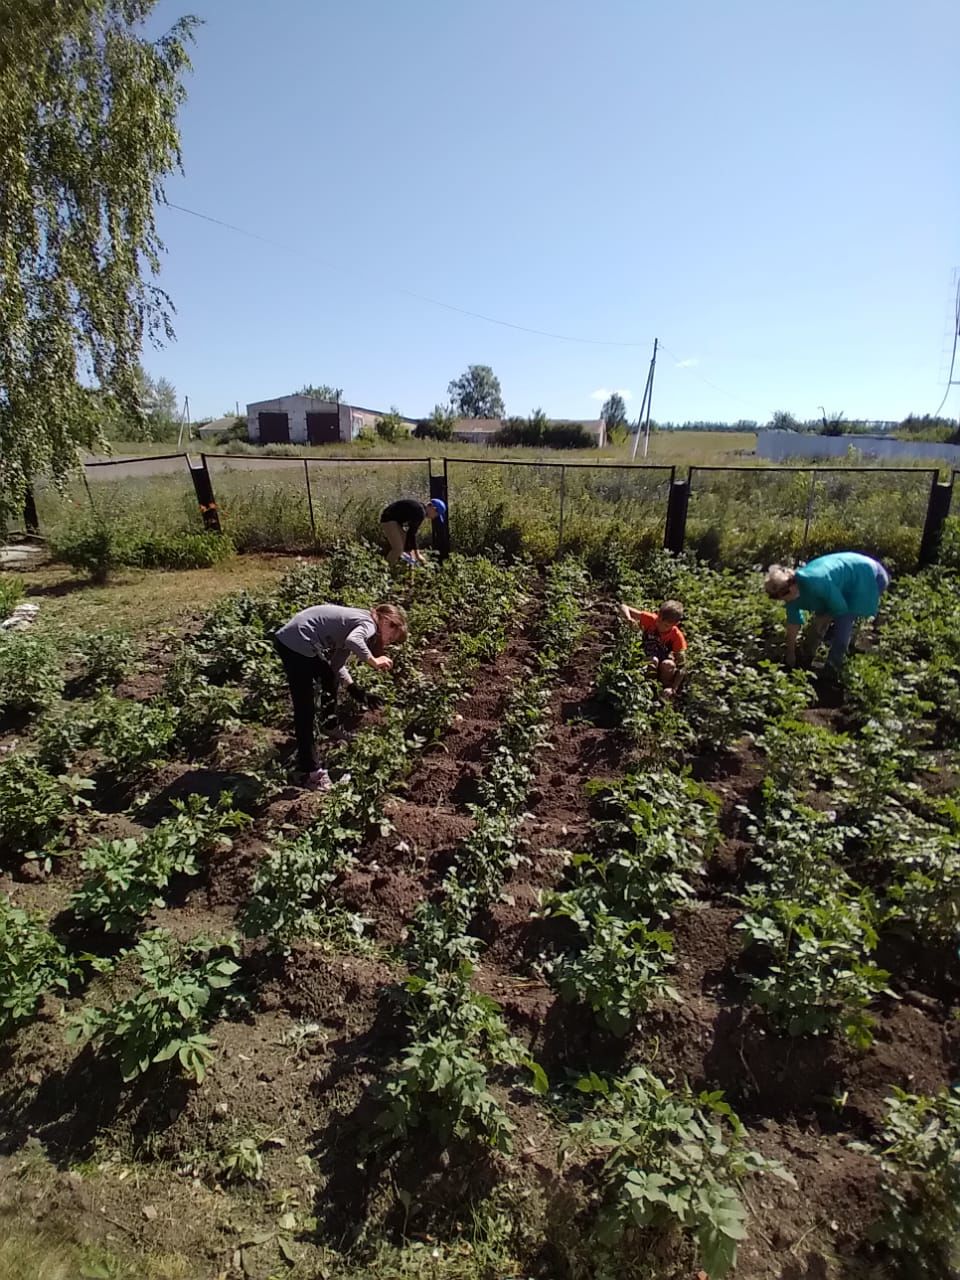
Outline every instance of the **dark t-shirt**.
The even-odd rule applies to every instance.
[[[417,545],[416,537],[418,529],[426,517],[425,505],[414,499],[402,498],[390,504],[381,512],[380,523],[395,522],[405,529],[407,534],[405,544],[406,550],[411,551],[416,549]]]

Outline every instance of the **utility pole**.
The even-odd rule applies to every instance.
[[[177,448],[180,449],[182,442],[185,427],[188,443],[190,439],[190,416],[189,397],[185,395],[183,408],[181,414],[180,428],[178,434]]]
[[[633,447],[631,460],[635,462],[641,431],[644,435],[644,458],[648,456],[650,425],[650,419],[652,404],[652,394],[658,345],[658,338],[655,338],[652,355],[640,409]]]

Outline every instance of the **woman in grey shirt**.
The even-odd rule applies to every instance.
[[[354,683],[347,669],[348,659],[354,655],[375,669],[390,670],[393,661],[382,652],[391,644],[404,642],[407,635],[406,613],[398,606],[383,603],[370,610],[347,608],[332,604],[322,604],[300,611],[275,632],[274,643],[283,664],[292,700],[299,770],[305,775],[305,785],[313,789],[328,790],[332,784],[327,771],[320,766],[315,744],[315,681],[320,683],[323,696],[332,701],[340,684],[363,706],[371,702]]]

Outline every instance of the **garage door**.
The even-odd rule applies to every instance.
[[[337,410],[322,412],[307,412],[306,417],[307,434],[309,443],[313,445],[319,445],[338,442],[340,438],[339,431],[339,414]]]
[[[289,420],[287,413],[275,413],[259,412],[258,417],[260,444],[277,443],[290,443]]]

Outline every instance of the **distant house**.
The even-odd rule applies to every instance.
[[[215,436],[232,428],[237,419],[235,415],[229,415],[202,424],[193,428],[196,435],[202,438]]]
[[[372,429],[377,419],[386,416],[385,412],[301,395],[290,395],[247,404],[247,430],[250,441],[261,444],[280,443],[293,443],[318,445],[350,441],[366,428]],[[400,418],[412,430],[416,423],[416,419]]]
[[[494,438],[503,425],[504,420],[500,418],[489,419],[469,418],[460,418],[455,424],[453,431],[453,438],[465,443],[478,444],[491,444]],[[582,420],[550,419],[550,424],[557,426],[581,426],[593,439],[596,447],[603,448],[606,443],[606,428],[603,420]]]

